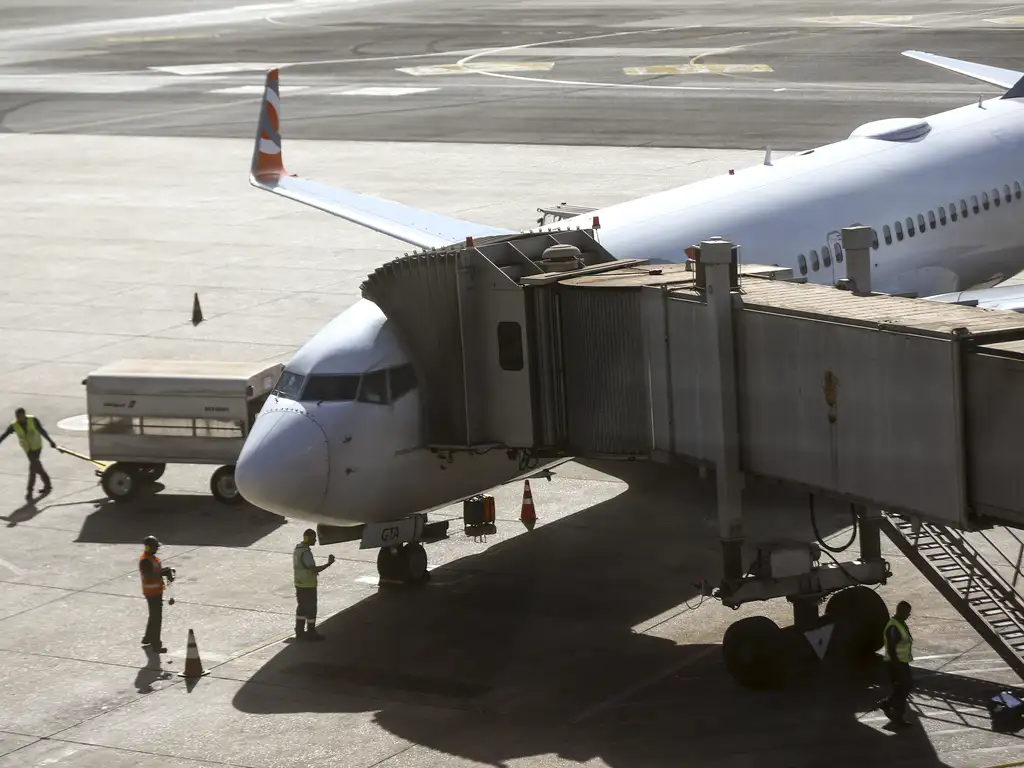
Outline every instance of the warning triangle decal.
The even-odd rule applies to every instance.
[[[824,659],[834,628],[834,624],[827,624],[827,625],[805,632],[805,636],[808,641],[820,660]]]

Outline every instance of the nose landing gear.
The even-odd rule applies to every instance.
[[[384,547],[379,550],[377,560],[377,569],[381,582],[397,582],[409,585],[421,584],[428,579],[427,557],[425,549],[420,542],[410,542],[391,547]]]

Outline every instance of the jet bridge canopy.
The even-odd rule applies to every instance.
[[[424,380],[426,443],[446,447],[502,446],[543,455],[611,456],[712,463],[716,454],[711,323],[706,297],[690,264],[650,266],[642,262],[615,262],[590,230],[516,236],[417,254],[384,266],[364,283],[363,290],[395,324]],[[1014,385],[1024,374],[1024,318],[1019,314],[881,295],[862,296],[828,287],[789,282],[789,269],[741,264],[732,293],[741,471],[966,529],[978,515],[1024,525],[1024,483],[1017,469],[1018,436],[1024,432],[1024,388]],[[553,244],[571,245],[580,251],[576,270],[540,257]]]

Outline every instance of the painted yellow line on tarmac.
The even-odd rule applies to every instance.
[[[550,71],[554,66],[554,62],[502,61],[476,61],[465,64],[427,65],[414,67],[398,68],[397,71],[416,76],[470,74],[480,72],[509,72],[532,71]]]
[[[624,74],[637,76],[642,75],[726,74],[759,73],[774,72],[768,64],[703,64],[689,63],[678,65],[659,65],[635,67],[628,67],[623,69]]]
[[[1011,17],[1006,17],[990,18],[984,19],[985,22],[1003,25],[1024,25],[1024,16],[1015,16]]]

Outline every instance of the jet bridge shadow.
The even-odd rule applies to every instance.
[[[92,501],[94,509],[85,519],[76,542],[101,543],[139,543],[147,535],[154,534],[166,545],[195,545],[229,547],[249,547],[288,522],[284,518],[264,511],[247,503],[232,507],[221,503],[211,496],[164,493],[161,483],[156,483],[152,490],[147,489],[129,502],[116,503],[101,495]]]
[[[846,689],[757,694],[741,688],[727,675],[717,642],[734,615],[710,599],[686,618],[687,602],[696,608],[700,577],[716,582],[720,569],[713,479],[698,481],[695,471],[640,463],[599,465],[628,483],[628,490],[613,498],[433,570],[431,583],[421,589],[385,589],[321,623],[326,642],[276,645],[250,663],[262,664],[234,696],[234,707],[250,714],[372,712],[375,724],[416,745],[487,765],[548,753],[581,763],[597,757],[612,766],[718,765],[727,766],[822,765],[837,745],[857,756],[856,764],[889,764],[895,752],[906,765],[943,766],[921,729],[902,734],[896,748],[890,735],[856,719],[881,693],[866,694],[863,682]],[[752,536],[812,538],[804,495],[759,487],[746,492],[746,514]],[[818,528],[827,537],[849,524],[847,507],[818,504]]]

